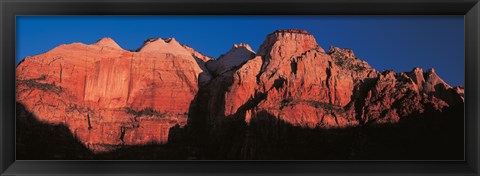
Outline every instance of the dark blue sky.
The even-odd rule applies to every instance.
[[[255,51],[268,34],[277,29],[287,29],[292,28],[305,29],[314,35],[320,45],[327,50],[330,45],[352,49],[359,58],[366,61],[378,70],[392,69],[397,72],[409,71],[414,67],[420,67],[425,70],[433,67],[440,76],[448,83],[452,85],[464,85],[464,21],[463,16],[241,16],[112,16],[77,16],[73,17],[51,16],[36,17],[20,16],[16,20],[17,30],[16,63],[20,62],[24,57],[36,55],[50,50],[59,45],[68,43],[79,42],[90,44],[103,37],[111,37],[124,49],[138,49],[145,39],[156,37],[174,37],[181,43],[186,44],[203,53],[213,57],[217,57],[226,52],[236,43],[249,43]]]

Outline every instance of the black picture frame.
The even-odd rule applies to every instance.
[[[424,175],[479,175],[480,171],[479,133],[480,123],[478,119],[479,105],[479,85],[480,34],[480,5],[479,0],[300,0],[232,0],[227,2],[220,0],[206,0],[202,1],[188,0],[179,0],[175,1],[167,0],[154,1],[150,0],[106,0],[102,1],[88,0],[0,0],[1,21],[0,26],[0,50],[1,56],[0,63],[1,71],[0,110],[1,114],[0,123],[0,175],[146,175],[244,175],[248,174],[263,175]],[[16,15],[465,15],[465,87],[466,93],[465,104],[465,161],[459,161],[15,161],[15,19]]]

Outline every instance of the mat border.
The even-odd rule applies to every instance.
[[[338,0],[232,0],[227,2],[220,0],[179,0],[175,1],[169,0],[154,1],[150,0],[107,0],[101,1],[81,0],[0,0],[0,55],[0,101],[0,175],[157,175],[243,175],[247,174],[264,175],[385,175],[479,175],[479,130],[480,124],[478,119],[479,105],[479,74],[478,70],[480,54],[479,50],[480,44],[480,5],[479,0]],[[15,114],[15,18],[19,15],[465,15],[465,88],[467,97],[465,109],[466,130],[465,128],[466,156],[465,161],[423,161],[419,162],[405,161],[375,161],[369,162],[361,161],[263,161],[259,162],[247,161],[15,161]]]

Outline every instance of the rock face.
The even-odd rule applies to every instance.
[[[133,52],[124,50],[110,38],[104,38],[93,44],[89,45],[74,43],[60,46],[48,52],[32,57],[27,57],[17,68],[17,101],[23,103],[27,109],[46,122],[53,123],[64,123],[70,128],[71,132],[92,149],[101,151],[108,150],[110,146],[123,144],[128,145],[145,144],[151,142],[165,143],[168,139],[169,128],[175,125],[185,125],[190,104],[202,84],[209,81],[210,75],[206,69],[204,61],[207,57],[189,48],[185,48],[174,39],[149,39],[137,52]]]
[[[244,119],[248,123],[260,112],[269,114],[292,125],[307,128],[343,128],[371,124],[397,123],[401,118],[421,114],[428,108],[438,111],[450,106],[463,105],[463,88],[459,87],[453,88],[447,84],[430,68],[426,73],[418,67],[407,73],[396,73],[390,70],[382,72],[377,71],[370,66],[366,62],[356,58],[352,50],[330,47],[327,53],[318,45],[312,35],[303,30],[278,30],[268,36],[260,48],[256,57],[249,60],[240,67],[231,71],[227,74],[215,77],[207,86],[206,91],[210,98],[204,102],[198,102],[208,105],[208,121],[212,126],[228,117],[234,117]],[[225,108],[217,108],[221,104]]]
[[[138,51],[128,51],[123,49],[110,38],[101,39],[97,43],[89,45],[78,43],[63,45],[43,54],[26,58],[17,68],[17,100],[42,121],[55,124],[60,123],[67,125],[71,132],[93,151],[107,151],[122,145],[138,145],[150,143],[166,143],[169,139],[169,131],[174,126],[194,126],[200,124],[207,129],[220,129],[226,120],[233,119],[241,120],[236,125],[249,124],[262,114],[268,114],[278,120],[296,127],[311,129],[332,129],[381,124],[396,124],[403,118],[420,116],[424,113],[434,111],[440,113],[449,107],[464,106],[464,90],[461,86],[453,87],[444,82],[432,69],[424,71],[420,68],[415,68],[410,72],[396,73],[390,70],[380,72],[374,69],[367,63],[357,58],[352,50],[331,47],[326,51],[318,45],[314,37],[305,30],[278,30],[268,35],[256,54],[247,44],[237,44],[228,52],[216,60],[202,54],[172,38],[164,39],[148,39]]]

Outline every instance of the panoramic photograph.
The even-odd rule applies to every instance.
[[[464,16],[130,16],[16,16],[16,160],[464,160],[464,113],[465,95]]]

